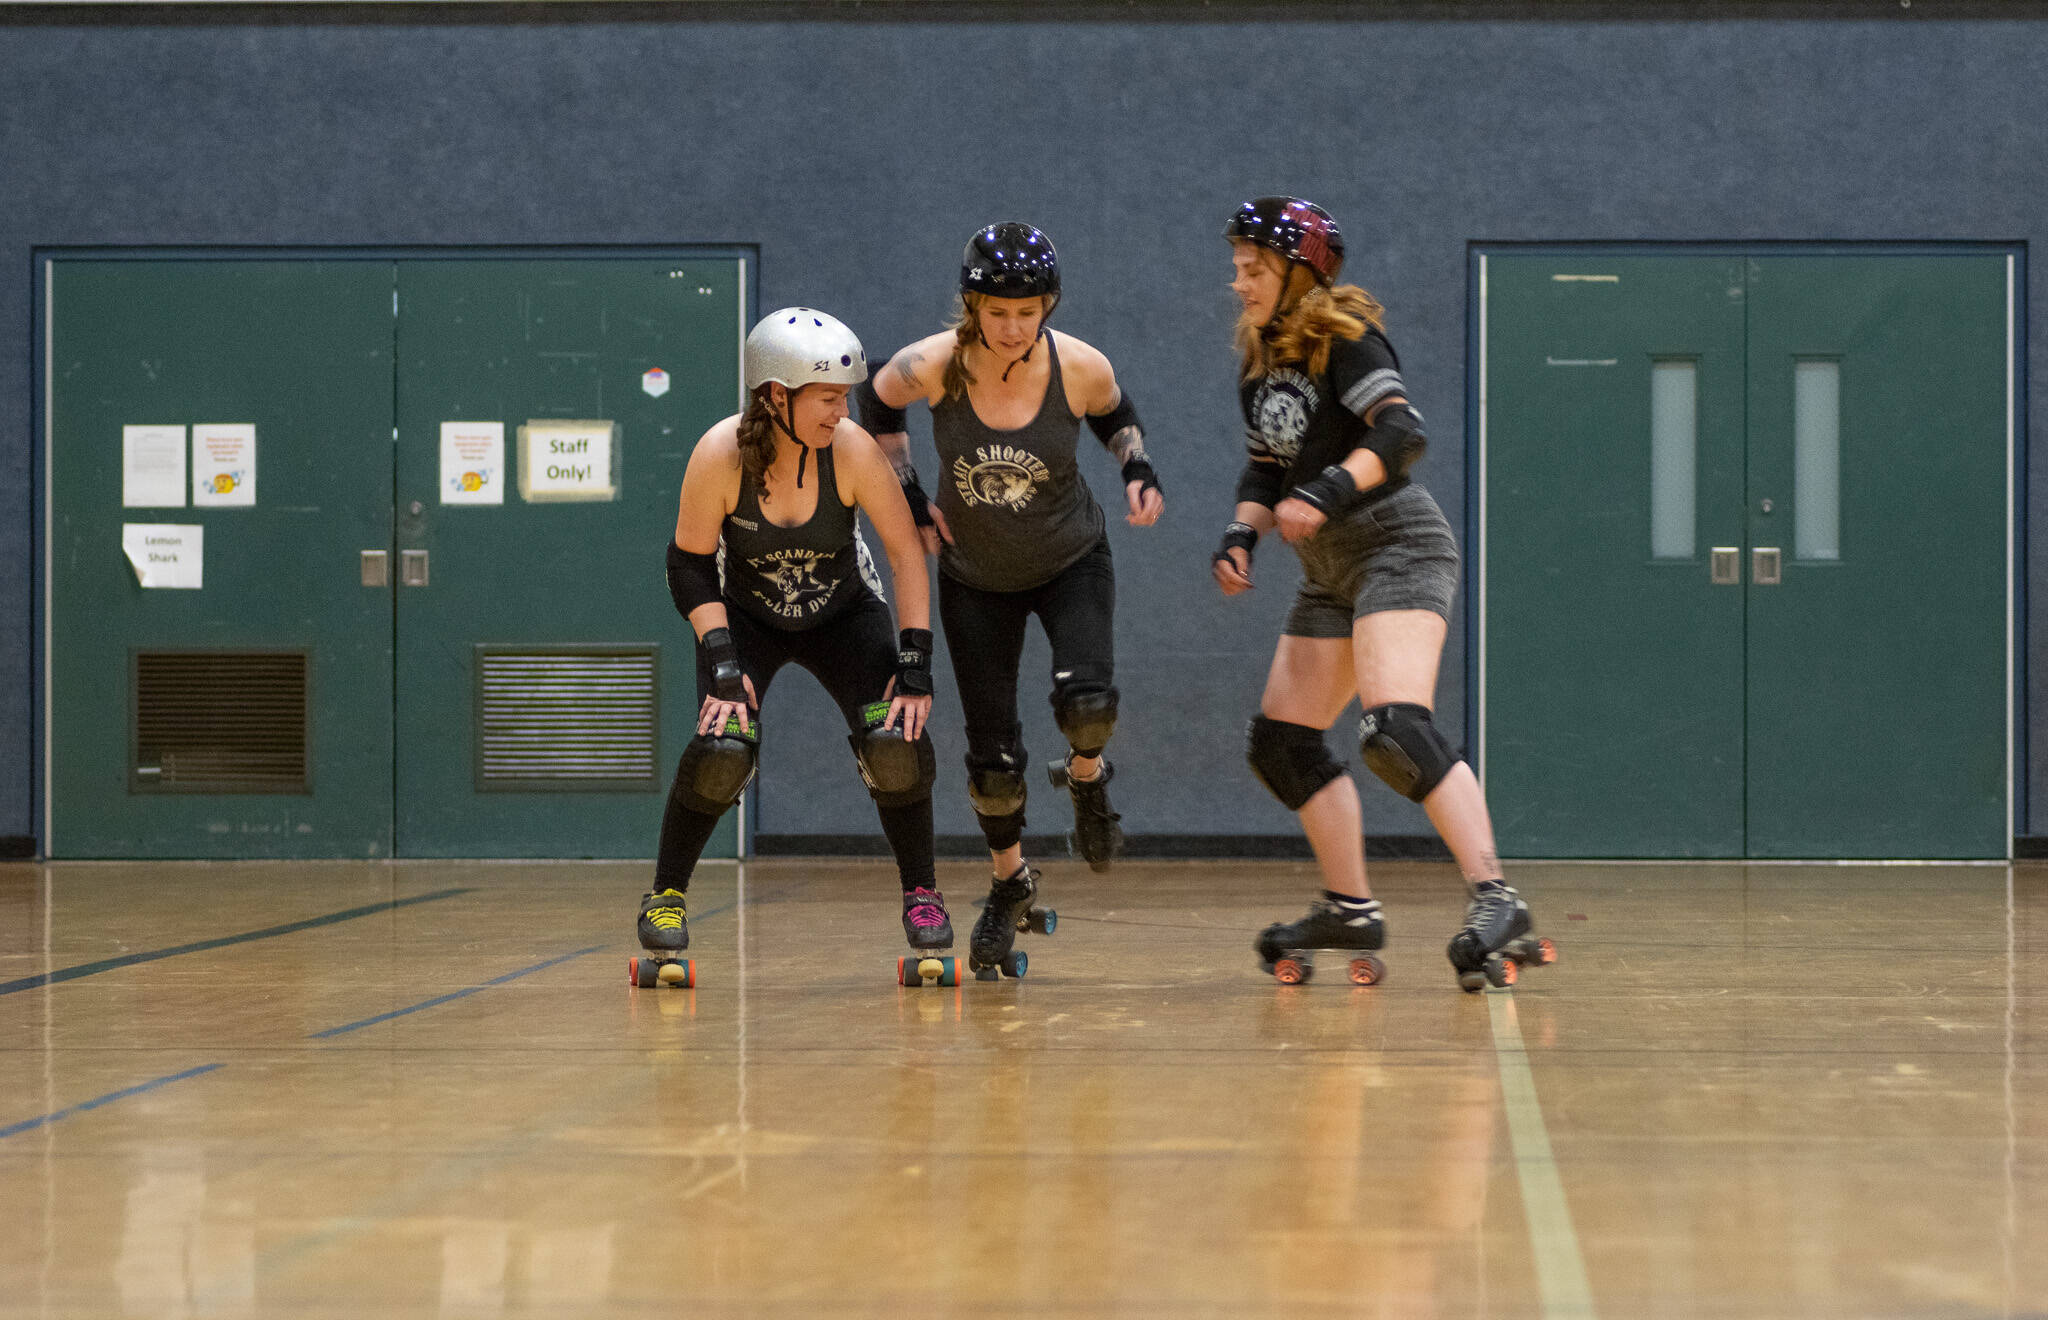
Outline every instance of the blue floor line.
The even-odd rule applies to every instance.
[[[211,1063],[113,1092],[37,1117],[20,1121],[0,1128],[0,1140],[54,1123],[70,1116],[101,1107],[110,1103],[216,1070],[224,1066],[220,1063]]]
[[[336,924],[384,912],[473,892],[470,887],[457,887],[413,897],[358,907],[268,928],[201,941],[176,947],[121,956],[0,983],[0,996],[7,995],[131,966]]]
[[[501,975],[478,985],[429,999],[416,1004],[311,1034],[308,1039],[326,1039],[441,1005],[475,994],[492,986],[499,985],[570,960],[604,950],[605,944],[588,947]]]

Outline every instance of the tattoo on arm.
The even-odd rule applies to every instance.
[[[912,388],[919,387],[918,368],[923,361],[923,354],[907,349],[897,355],[891,365],[901,381]]]
[[[1139,428],[1135,426],[1127,426],[1120,429],[1109,438],[1106,446],[1121,465],[1135,459],[1149,461]]]

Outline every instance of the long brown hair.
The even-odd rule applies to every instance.
[[[1263,376],[1277,364],[1291,362],[1305,365],[1310,375],[1320,375],[1326,368],[1334,339],[1358,340],[1370,329],[1384,329],[1384,308],[1372,295],[1358,286],[1346,284],[1327,286],[1315,282],[1266,332],[1267,321],[1255,321],[1250,315],[1241,315],[1234,329],[1234,343],[1241,355],[1244,381]],[[1283,301],[1295,281],[1295,271],[1306,269],[1287,262],[1280,295]]]
[[[746,409],[740,416],[737,429],[737,446],[743,473],[765,489],[765,475],[776,454],[775,426],[770,413],[772,383],[765,383],[749,396]]]
[[[946,326],[955,334],[955,343],[942,377],[945,397],[950,400],[962,398],[975,379],[966,367],[965,356],[971,346],[982,339],[978,320],[980,307],[987,295],[970,291],[961,291],[956,295],[952,317]],[[1054,300],[1049,295],[1040,295],[1042,330],[1044,317],[1049,315]]]

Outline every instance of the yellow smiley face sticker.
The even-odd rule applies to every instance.
[[[215,494],[227,494],[233,491],[237,481],[232,473],[217,473],[213,479],[213,489]]]
[[[473,492],[481,489],[483,484],[483,477],[478,472],[465,472],[460,479],[460,489],[465,492]]]

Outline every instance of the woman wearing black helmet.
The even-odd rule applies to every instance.
[[[857,393],[863,421],[890,454],[930,551],[940,556],[940,615],[949,643],[966,723],[970,798],[991,853],[994,876],[989,902],[971,938],[970,957],[979,972],[1006,956],[1036,891],[1037,875],[1022,856],[1027,764],[1016,707],[1018,667],[1027,619],[1036,613],[1052,647],[1052,711],[1071,752],[1048,767],[1052,783],[1069,789],[1075,808],[1075,847],[1096,871],[1105,870],[1122,847],[1122,833],[1105,791],[1113,772],[1103,753],[1117,717],[1112,638],[1114,583],[1103,515],[1078,470],[1075,449],[1082,419],[1120,464],[1130,524],[1149,527],[1163,511],[1163,495],[1145,450],[1141,426],[1105,355],[1072,336],[1045,327],[1061,291],[1056,253],[1041,231],[1010,221],[985,227],[970,240],[963,255],[955,320],[947,329],[906,347]],[[940,465],[937,501],[927,502],[911,462],[903,409],[918,400],[929,404]]]
[[[846,718],[855,757],[898,863],[903,895],[903,928],[916,956],[951,948],[954,938],[934,876],[931,797],[936,765],[924,724],[931,706],[929,591],[925,555],[891,468],[873,440],[846,416],[847,391],[869,374],[859,340],[835,318],[807,308],[787,308],[762,318],[743,348],[747,409],[714,425],[694,447],[683,480],[674,535],[667,549],[667,575],[675,605],[698,634],[700,719],[679,763],[663,819],[653,889],[642,901],[637,932],[649,956],[632,961],[636,984],[695,980],[681,953],[688,945],[686,893],[692,869],[719,819],[753,778],[760,728],[752,716],[780,667],[793,661],[818,677]],[[883,542],[898,595],[902,632],[897,632],[854,516],[864,511]],[[939,959],[946,983],[959,981],[948,960]]]
[[[1342,235],[1327,211],[1299,198],[1265,197],[1245,203],[1226,225],[1242,312],[1235,331],[1242,364],[1240,391],[1249,460],[1237,490],[1236,515],[1213,558],[1213,575],[1226,596],[1252,590],[1252,552],[1261,534],[1275,528],[1299,553],[1304,579],[1279,641],[1246,752],[1254,773],[1301,821],[1323,873],[1325,890],[1301,920],[1267,927],[1256,944],[1263,965],[1285,982],[1306,978],[1316,948],[1346,951],[1358,983],[1379,980],[1385,923],[1366,883],[1357,790],[1322,738],[1354,696],[1362,703],[1361,748],[1368,769],[1426,810],[1471,887],[1467,917],[1447,951],[1464,989],[1513,983],[1520,964],[1551,961],[1551,944],[1534,939],[1528,907],[1505,883],[1484,798],[1473,772],[1432,723],[1433,695],[1459,568],[1455,539],[1437,504],[1408,474],[1427,442],[1382,326],[1382,306],[1360,287],[1334,283],[1343,261]]]

